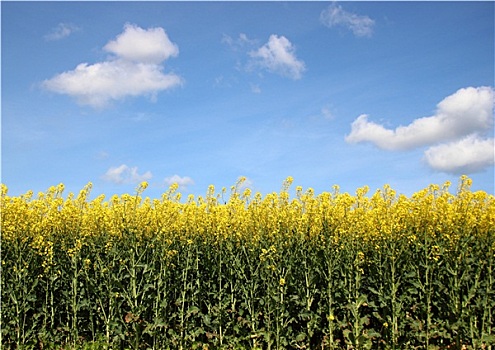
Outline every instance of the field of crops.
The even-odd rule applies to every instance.
[[[1,188],[1,347],[5,349],[391,349],[495,349],[495,197],[484,192],[472,192],[470,178],[461,177],[456,189],[449,188],[451,184],[432,185],[406,198],[387,186],[371,194],[366,187],[358,189],[354,195],[340,192],[336,185],[331,192],[316,195],[312,189],[291,188],[292,180],[289,176],[279,192],[263,195],[242,187],[242,179],[228,191],[217,192],[211,185],[204,197],[182,198],[174,185],[159,199],[144,198],[146,183],[140,184],[135,194],[89,199],[90,183],[77,195],[64,193],[62,184],[41,193],[9,197],[6,185]]]

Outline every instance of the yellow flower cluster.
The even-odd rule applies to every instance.
[[[108,348],[140,347],[167,348],[199,348],[207,342],[218,348],[216,337],[222,337],[225,345],[231,340],[247,339],[242,345],[251,348],[264,348],[272,343],[278,347],[311,348],[339,342],[349,348],[368,348],[380,343],[396,348],[421,347],[427,340],[444,347],[472,343],[474,348],[482,348],[487,335],[492,336],[495,247],[495,197],[485,192],[471,190],[471,179],[463,176],[453,191],[450,183],[432,185],[409,196],[399,194],[388,185],[371,193],[368,186],[357,189],[354,194],[341,192],[339,186],[317,195],[312,188],[291,190],[292,177],[285,180],[280,191],[261,195],[245,187],[246,178],[241,178],[229,191],[210,186],[204,196],[183,197],[174,184],[158,200],[142,196],[148,185],[145,181],[137,187],[134,194],[91,197],[92,183],[87,184],[78,194],[64,194],[64,185],[60,184],[36,195],[31,191],[19,196],[9,196],[6,185],[0,187],[2,289],[8,297],[2,311],[2,321],[8,328],[1,346],[15,349],[28,340],[39,347],[40,335],[47,329],[71,328],[64,341],[76,344],[82,334],[91,334],[91,339],[105,338]],[[36,317],[24,317],[33,310],[40,310]],[[437,324],[443,327],[435,333],[427,333]],[[448,319],[459,320],[453,327]],[[24,335],[21,329],[35,330]]]
[[[284,182],[281,192],[263,196],[259,193],[252,194],[250,189],[241,190],[245,178],[241,178],[236,185],[232,187],[229,199],[224,203],[225,188],[218,195],[212,185],[204,196],[195,197],[191,195],[183,203],[177,185],[173,185],[158,199],[143,198],[142,194],[147,186],[146,181],[139,185],[135,195],[112,196],[107,202],[103,194],[89,201],[91,183],[84,187],[77,196],[71,193],[63,199],[64,184],[49,188],[46,193],[39,193],[35,198],[32,191],[17,197],[9,197],[6,185],[1,186],[1,211],[2,239],[6,241],[18,240],[27,243],[45,257],[44,267],[52,265],[53,241],[61,240],[68,255],[73,256],[83,248],[90,237],[105,235],[107,249],[111,249],[112,242],[130,233],[143,237],[160,237],[164,240],[190,242],[197,239],[216,242],[228,237],[256,244],[261,238],[266,239],[290,237],[324,239],[320,232],[331,230],[336,243],[343,237],[379,243],[381,239],[406,235],[411,242],[422,238],[417,235],[438,236],[455,242],[461,234],[482,235],[495,226],[495,197],[482,191],[474,192],[470,191],[471,179],[462,176],[456,194],[450,194],[448,181],[442,186],[432,185],[413,194],[410,198],[400,195],[387,185],[368,196],[369,187],[358,188],[355,195],[339,192],[339,187],[334,185],[333,192],[326,192],[316,195],[311,187],[304,191],[299,185],[292,200],[288,190],[294,180],[290,177]]]

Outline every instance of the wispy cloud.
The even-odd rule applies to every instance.
[[[236,69],[240,71],[247,71],[249,72],[263,70],[296,80],[301,78],[303,73],[306,69],[304,62],[296,57],[295,47],[285,36],[281,36],[274,34],[271,35],[266,43],[260,46],[259,40],[250,38],[242,32],[236,39],[228,35],[223,35],[222,39],[222,43],[226,44],[237,56]],[[258,94],[261,90],[252,84],[251,91]]]
[[[138,167],[130,167],[125,164],[123,164],[117,167],[111,167],[102,177],[103,180],[117,184],[127,184],[129,183],[134,184],[139,183],[143,181],[148,181],[152,178],[152,174],[150,171],[140,174],[138,171]]]
[[[182,177],[176,174],[175,175],[168,177],[164,178],[164,183],[166,186],[170,186],[174,184],[178,185],[180,189],[186,189],[188,185],[189,186],[194,184],[194,183],[193,179],[187,176]]]
[[[479,170],[493,164],[493,139],[484,139],[483,135],[492,130],[494,121],[493,111],[494,103],[494,90],[490,87],[470,87],[461,89],[447,97],[438,104],[436,113],[432,116],[419,118],[406,126],[399,126],[395,130],[387,129],[383,125],[369,121],[367,115],[360,115],[351,125],[351,133],[344,138],[348,143],[371,142],[381,149],[390,150],[405,150],[434,145],[425,152],[426,161],[434,169],[448,172],[457,173],[462,170]]]
[[[60,40],[69,36],[73,33],[78,31],[81,29],[80,28],[73,24],[69,23],[59,23],[56,27],[51,30],[50,33],[46,34],[43,38],[47,41],[55,41]]]
[[[249,52],[249,55],[252,59],[249,65],[257,66],[267,70],[270,72],[279,74],[296,80],[301,78],[302,74],[305,70],[305,63],[297,58],[295,54],[295,47],[285,36],[271,35],[269,38],[268,42],[256,50]]]
[[[328,27],[342,26],[352,31],[355,36],[364,37],[368,37],[372,36],[375,23],[375,21],[367,16],[360,15],[345,11],[342,7],[334,2],[320,14],[320,19],[321,23]]]
[[[259,85],[260,84],[255,84],[251,83],[250,85],[251,91],[252,92],[256,94],[257,94],[261,93],[261,89]]]
[[[254,39],[250,39],[246,34],[242,33],[236,38],[232,38],[231,36],[224,34],[222,38],[221,42],[228,45],[233,51],[240,51],[245,50],[246,47],[250,48],[257,44],[258,40]]]
[[[324,119],[329,120],[333,120],[334,118],[334,116],[330,108],[326,106],[321,109],[321,114]]]
[[[104,160],[108,159],[110,155],[109,154],[108,152],[102,150],[102,151],[97,152],[95,155],[95,159],[100,160]]]
[[[171,42],[163,28],[151,28],[146,30],[134,25],[126,24],[122,33],[105,45],[104,50],[115,55],[106,61],[93,64],[81,63],[73,70],[65,72],[43,82],[42,86],[54,92],[68,95],[77,99],[80,104],[87,105],[97,108],[104,108],[112,101],[116,101],[129,96],[135,96],[147,95],[154,98],[159,91],[165,90],[182,84],[182,77],[172,73],[164,74],[163,61],[171,57],[177,56],[179,52],[177,45]]]

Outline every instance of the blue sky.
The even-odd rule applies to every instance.
[[[473,178],[473,189],[494,193],[494,88],[494,2],[82,2],[2,2],[2,179],[13,196],[32,190],[36,193],[63,181],[67,192],[77,192],[91,180],[94,194],[132,193],[141,180],[151,184],[144,194],[157,199],[173,182],[179,183],[182,194],[204,195],[209,184],[228,188],[244,175],[250,188],[263,194],[279,190],[286,176],[294,177],[294,186],[313,187],[316,193],[331,191],[334,184],[351,193],[367,184],[373,192],[387,183],[406,196],[431,184],[451,181],[453,192],[462,173]]]

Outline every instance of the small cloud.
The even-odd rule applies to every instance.
[[[274,73],[297,80],[301,78],[306,68],[304,62],[296,58],[295,52],[295,48],[291,42],[284,36],[270,35],[268,42],[257,50],[249,52],[249,55],[252,59],[249,65],[260,67]]]
[[[225,79],[223,75],[219,76],[214,79],[214,87],[230,87],[230,85],[225,83]]]
[[[334,2],[326,9],[320,14],[320,19],[321,23],[328,27],[341,26],[345,27],[353,32],[355,36],[363,37],[365,36],[370,37],[373,32],[373,27],[376,22],[367,16],[359,15],[345,11],[342,7],[338,5]]]
[[[42,86],[47,89],[60,94],[65,94],[75,98],[81,104],[90,106],[94,108],[104,108],[112,101],[120,100],[128,96],[134,97],[145,95],[150,96],[152,100],[156,99],[156,94],[160,91],[169,89],[182,84],[183,81],[181,77],[172,73],[167,74],[163,73],[163,61],[178,54],[178,47],[171,42],[162,28],[152,28],[145,30],[136,26],[127,24],[124,28],[124,32],[117,36],[116,40],[111,41],[103,48],[116,56],[108,60],[93,64],[81,63],[73,70],[65,72],[43,82]]]
[[[130,183],[134,184],[139,183],[143,181],[149,181],[152,177],[152,172],[148,171],[142,174],[138,173],[138,167],[130,167],[124,164],[117,167],[111,167],[102,177],[103,180],[117,184],[126,184]]]
[[[493,138],[489,139],[483,139],[476,134],[472,134],[465,137],[460,140],[432,147],[425,151],[425,159],[427,163],[432,169],[443,172],[450,173],[457,175],[472,173],[481,171],[490,166],[495,165],[495,143]]]
[[[334,116],[330,109],[331,108],[325,107],[324,106],[321,110],[321,114],[325,120],[330,120],[334,119]]]
[[[58,26],[52,29],[51,32],[45,35],[44,38],[47,41],[55,41],[60,40],[69,36],[73,33],[80,30],[80,28],[70,23],[59,23]]]
[[[261,93],[261,89],[259,85],[257,84],[250,83],[252,84],[250,84],[251,90],[252,92],[257,94]]]
[[[230,76],[226,77],[222,75],[215,77],[212,86],[215,88],[231,88],[235,85],[238,84],[238,80],[235,76]]]
[[[180,189],[186,189],[188,185],[193,185],[194,181],[189,177],[185,176],[186,177],[182,177],[178,175],[174,175],[170,177],[166,177],[164,180],[164,184],[167,186],[170,186],[174,184],[178,185]]]
[[[151,118],[150,114],[141,112],[138,113],[131,117],[129,119],[134,122],[140,122],[149,121]]]
[[[250,45],[255,45],[257,42],[257,40],[253,39],[249,39],[246,34],[242,33],[239,36],[239,42],[242,43]]]
[[[138,63],[159,64],[170,57],[175,57],[180,53],[177,45],[171,42],[164,29],[159,27],[155,28],[143,29],[135,25],[129,24],[124,25],[124,32],[118,35],[116,39],[107,43],[103,49],[114,54],[121,59]]]
[[[231,36],[224,34],[222,38],[221,42],[229,46],[231,50],[235,51],[239,51],[243,50],[247,47],[252,47],[257,44],[258,41],[254,39],[249,39],[247,35],[243,33],[241,33],[238,38],[232,38]]]
[[[259,68],[287,77],[297,80],[301,78],[306,68],[304,62],[298,59],[295,54],[295,47],[285,36],[271,35],[267,43],[260,47],[257,39],[250,39],[246,34],[241,33],[237,39],[224,34],[222,38],[222,43],[226,44],[233,52],[240,53],[243,57],[248,56],[247,62],[242,58],[238,58],[236,65],[236,69],[240,71],[252,71]],[[252,89],[253,92],[257,93],[257,89]],[[261,77],[261,72],[258,73]]]
[[[104,151],[101,151],[97,153],[95,157],[98,160],[104,160],[109,158],[109,156],[108,152]]]
[[[231,36],[224,34],[223,34],[221,42],[225,44],[226,44],[231,47],[233,46],[234,40]]]

